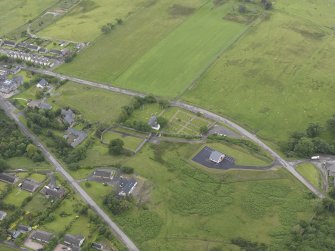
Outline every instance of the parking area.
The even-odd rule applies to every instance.
[[[228,156],[226,156],[222,162],[218,163],[216,163],[210,160],[209,158],[214,149],[213,149],[209,147],[204,147],[197,155],[192,158],[193,161],[201,165],[205,166],[209,168],[222,169],[226,169],[234,168],[235,166],[235,161],[232,157]]]

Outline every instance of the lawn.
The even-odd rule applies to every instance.
[[[147,1],[147,5],[142,10],[137,12],[126,20],[122,25],[113,30],[110,34],[99,37],[94,44],[81,53],[69,64],[65,64],[60,67],[58,71],[65,74],[74,75],[82,78],[104,82],[112,83],[119,76],[151,49],[168,35],[188,18],[193,11],[207,1],[204,0],[171,0],[167,1]],[[184,7],[190,10],[189,13],[180,13],[180,15],[172,15],[170,10],[173,5]]]
[[[38,170],[46,170],[51,169],[51,167],[49,163],[45,162],[34,162],[30,159],[25,157],[15,157],[7,160],[7,162],[11,165],[12,169],[19,169]]]
[[[58,0],[39,0],[29,1],[19,0],[15,1],[11,0],[0,0],[0,35],[4,35],[9,32],[15,29],[40,15],[42,12],[54,4],[58,2]]]
[[[246,30],[247,26],[242,24],[226,21],[222,19],[223,15],[232,9],[229,3],[222,5],[221,7],[213,8],[213,3],[211,2],[201,8],[191,17],[171,33],[147,53],[116,80],[115,83],[123,87],[161,96],[174,97],[182,93],[221,52],[232,44],[242,32]]]
[[[39,35],[46,37],[76,41],[91,41],[102,34],[101,29],[102,26],[108,23],[116,23],[116,19],[120,19],[125,20],[130,15],[143,7],[146,1],[144,0],[93,0],[86,0],[77,5],[71,12],[61,19],[39,32]]]
[[[124,143],[124,147],[134,152],[139,145],[144,139],[143,138],[139,138],[128,135],[124,135],[116,132],[111,131],[107,131],[109,132],[104,133],[103,137],[103,141],[106,143],[108,143],[112,140],[117,139],[121,139]]]
[[[334,112],[330,107],[334,106],[333,92],[335,87],[333,79],[335,44],[332,31],[322,25],[324,20],[320,16],[328,16],[335,11],[335,4],[325,0],[317,3],[325,12],[321,15],[312,14],[302,3],[306,3],[306,6],[315,5],[308,1],[299,0],[297,5],[295,1],[279,1],[269,18],[256,26],[233,47],[221,56],[211,68],[204,74],[193,88],[183,96],[184,101],[195,104],[226,116],[255,132],[261,137],[276,142],[285,141],[290,133],[297,130],[304,130],[310,122],[324,123]],[[311,17],[309,21],[294,14],[295,8],[290,9],[291,13],[287,14],[282,2],[301,8],[304,14]],[[320,24],[314,22],[317,18]]]
[[[5,203],[15,205],[16,207],[20,207],[24,199],[32,195],[28,192],[20,189],[18,187],[14,187],[14,189],[5,197],[4,201]]]
[[[30,175],[29,178],[34,180],[39,183],[40,183],[46,180],[46,176],[42,174],[36,173],[34,173]]]
[[[255,241],[267,243],[279,243],[289,235],[292,228],[300,219],[308,220],[312,215],[315,201],[307,196],[308,192],[304,187],[282,168],[276,171],[258,172],[229,171],[214,174],[197,168],[187,161],[198,149],[198,145],[174,144],[166,144],[162,143],[158,145],[148,145],[138,154],[127,162],[128,166],[133,166],[138,174],[151,182],[153,189],[145,209],[137,208],[128,213],[118,216],[112,216],[131,238],[136,242],[140,249],[147,250],[204,250],[216,246],[221,246],[226,250],[231,250],[230,239],[240,237]],[[99,184],[92,184],[91,188],[84,187],[101,206],[103,197],[108,192],[106,188]]]
[[[84,86],[70,82],[69,82],[64,85],[55,91],[55,93],[48,100],[50,104],[55,105],[59,107],[64,107],[68,106],[73,108],[79,111],[83,115],[85,119],[91,122],[111,123],[117,119],[121,111],[121,107],[126,105],[130,103],[131,98],[127,96],[110,92],[92,87]]]
[[[320,172],[313,164],[309,163],[301,163],[303,164],[299,164],[296,168],[296,170],[310,182],[314,187],[318,188],[322,188],[321,176]]]

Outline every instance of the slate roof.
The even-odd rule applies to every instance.
[[[29,179],[24,179],[26,180],[23,180],[21,187],[21,189],[25,190],[29,192],[35,192],[36,190],[40,185],[40,184],[33,180]]]
[[[48,87],[49,83],[44,79],[41,79],[38,83],[38,85],[42,87],[43,88],[44,88]]]
[[[37,230],[33,232],[30,237],[31,239],[46,243],[49,243],[52,238],[53,238],[53,234],[43,231],[39,230]]]
[[[14,184],[17,180],[18,178],[15,176],[10,174],[4,173],[0,173],[0,181],[6,182],[7,183]]]
[[[34,100],[36,101],[30,101],[27,105],[29,106],[27,107],[33,108],[44,109],[48,110],[52,109],[52,106],[39,100]]]
[[[157,117],[155,116],[153,116],[149,119],[148,124],[149,125],[152,127],[158,126],[157,125]]]
[[[64,237],[64,243],[69,245],[72,246],[76,247],[80,247],[85,239],[82,235],[76,235],[66,234]]]
[[[114,171],[110,170],[98,169],[94,171],[93,175],[97,177],[108,179],[112,179],[114,175]]]
[[[87,136],[88,135],[84,132],[83,131],[79,131],[73,128],[69,128],[67,131],[67,133],[64,137],[72,147],[75,147],[85,140],[85,139]]]
[[[49,196],[55,198],[60,198],[64,197],[65,193],[66,193],[65,189],[61,188],[57,188],[48,186],[45,186],[41,191],[41,193],[47,196]]]
[[[16,43],[14,41],[6,40],[3,42],[3,45],[11,46],[15,46]]]
[[[26,233],[24,232],[29,232],[33,229],[29,226],[28,226],[20,224],[21,225],[18,225],[17,229],[18,231],[22,232]]]
[[[74,112],[70,109],[67,110],[63,109],[61,111],[61,115],[62,115],[64,120],[67,124],[71,125],[73,124],[75,120],[75,116]]]
[[[134,179],[129,179],[121,178],[119,183],[120,189],[119,193],[117,193],[121,196],[125,196],[131,194],[135,187],[136,187],[137,183],[138,182]]]
[[[217,151],[213,151],[210,156],[209,159],[214,162],[218,163],[222,161],[225,156],[223,153]]]

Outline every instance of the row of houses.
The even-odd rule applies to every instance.
[[[10,58],[11,58],[24,61],[27,62],[29,62],[33,64],[42,66],[53,67],[60,63],[57,60],[43,56],[35,54],[28,53],[19,51],[9,50],[1,50],[0,52],[1,52]]]

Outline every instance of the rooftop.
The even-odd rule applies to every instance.
[[[35,181],[31,179],[26,179],[22,181],[21,189],[25,190],[29,192],[35,192],[36,190],[40,185],[40,184]]]
[[[17,180],[18,178],[16,176],[6,173],[0,173],[0,181],[6,182],[7,183],[14,184]]]
[[[72,246],[79,247],[81,246],[85,239],[82,235],[78,235],[66,234],[64,237],[64,243]]]
[[[30,237],[31,239],[46,243],[49,243],[52,238],[53,238],[53,234],[50,233],[45,231],[37,230],[33,232]]]

